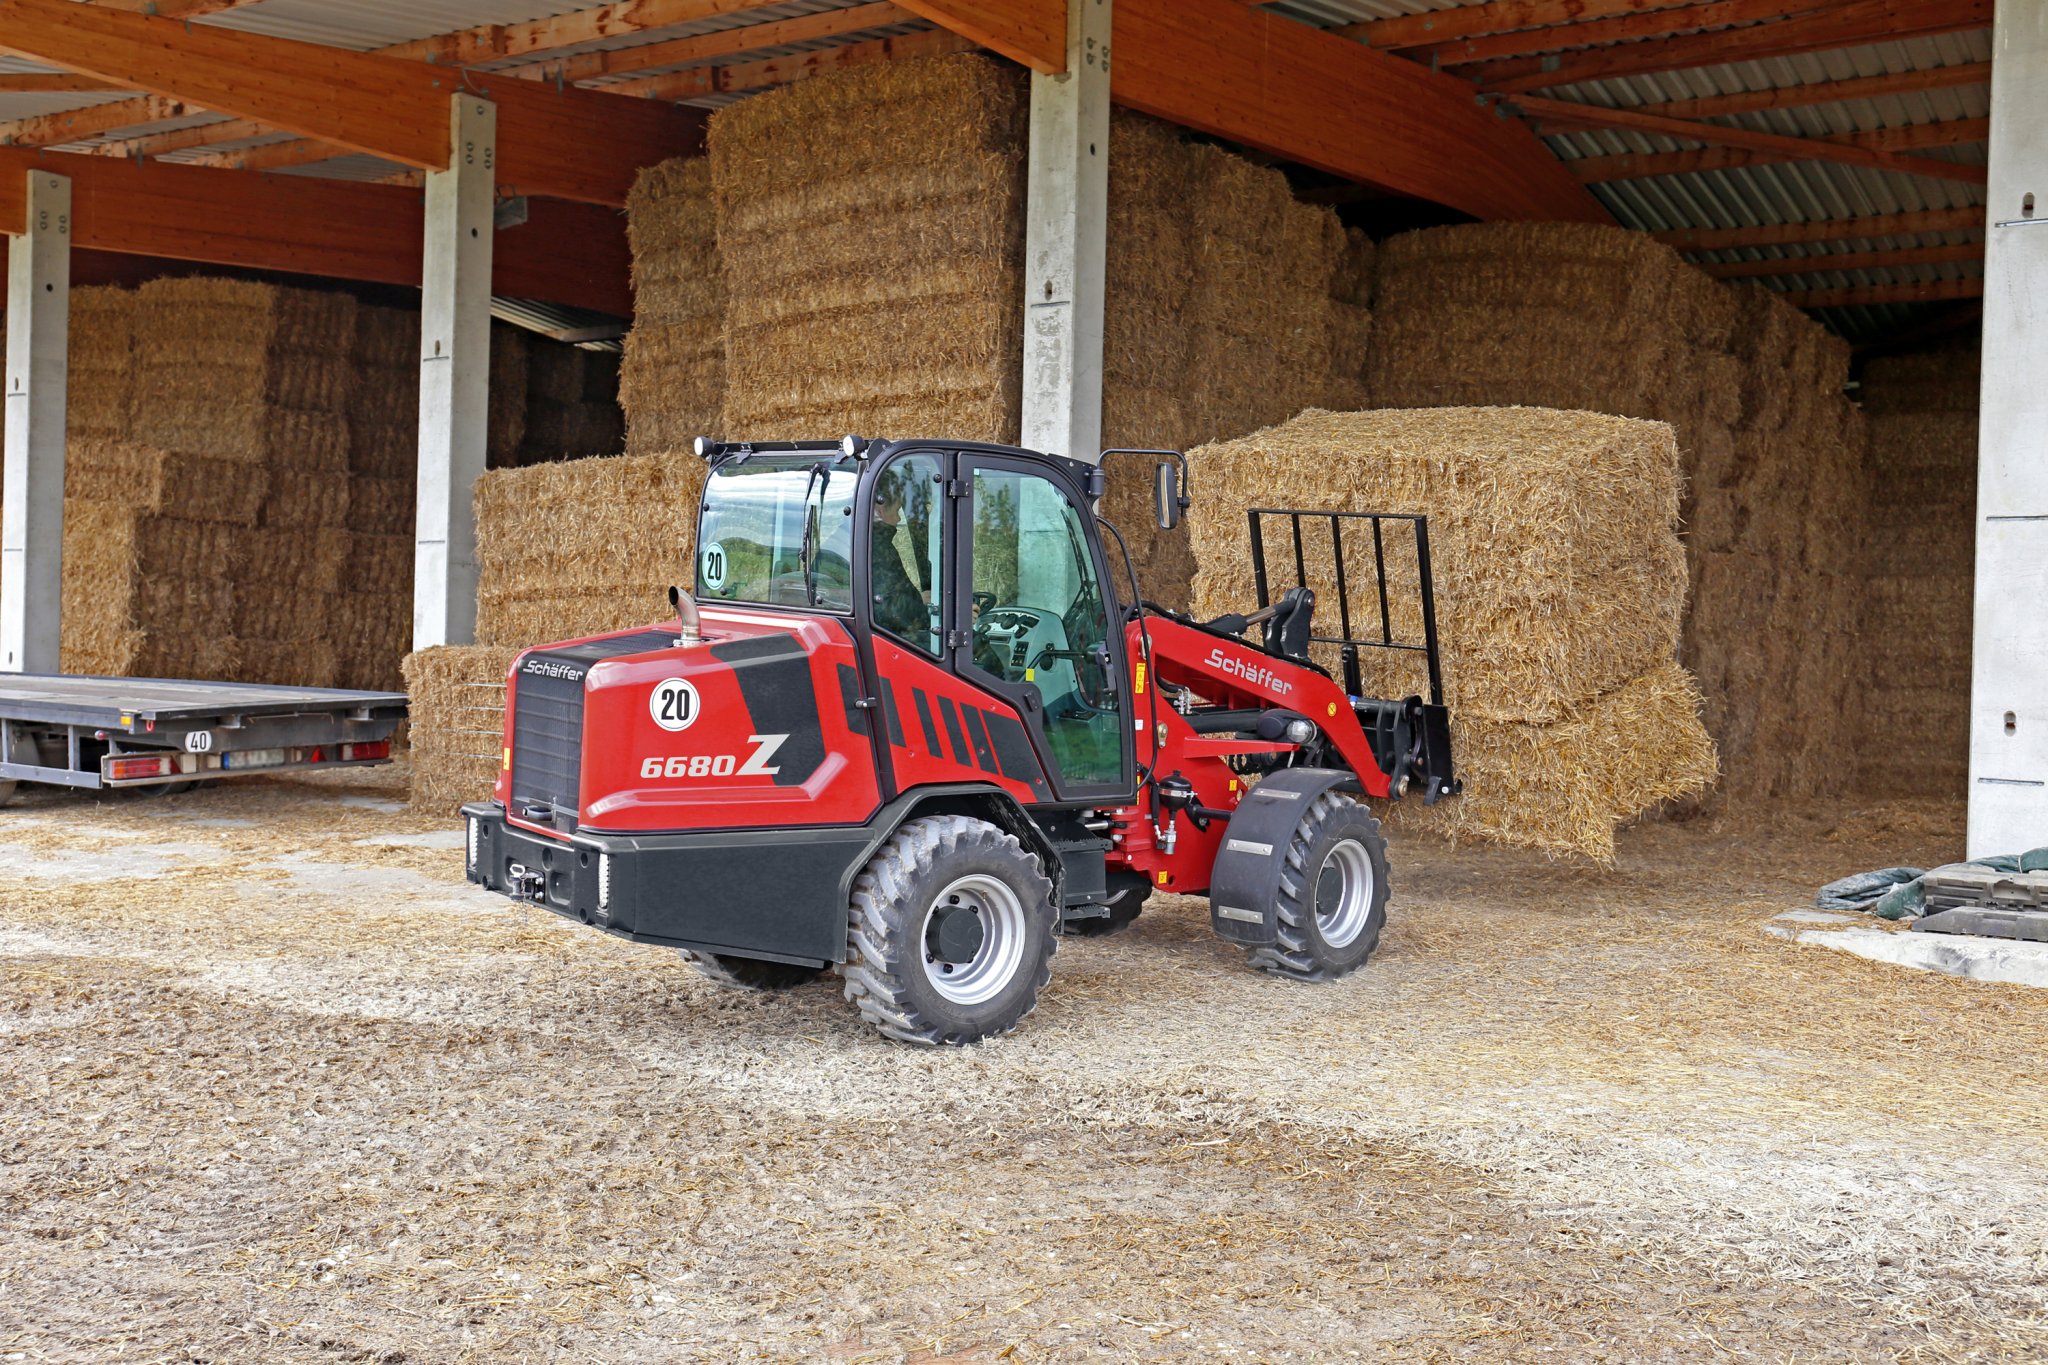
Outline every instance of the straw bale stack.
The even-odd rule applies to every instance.
[[[203,455],[161,449],[113,439],[84,437],[67,441],[65,479],[67,498],[121,504],[140,514],[182,521],[251,526],[256,525],[269,488],[265,480],[250,477],[247,465]]]
[[[712,116],[708,136],[718,244],[727,294],[726,381],[720,430],[762,440],[848,432],[1014,441],[1017,432],[1021,362],[1025,83],[1020,73],[985,57],[965,55],[864,67],[799,82],[721,109]]]
[[[135,387],[134,326],[135,294],[116,287],[83,287],[72,290],[70,304],[66,425],[69,440],[121,441],[130,435]]]
[[[521,646],[650,623],[667,615],[667,588],[691,580],[693,544],[705,473],[704,462],[687,452],[557,462],[485,474],[476,487],[480,583],[477,631],[479,640]]]
[[[1855,712],[1862,718],[1854,766],[1860,794],[1896,798],[1963,794],[1967,781],[1980,355],[1974,337],[1936,349],[1874,359],[1865,367],[1861,384],[1868,421],[1868,501],[1861,520],[1868,575],[1860,584],[1862,643],[1854,664]]]
[[[1424,230],[1391,239],[1379,251],[1368,384],[1374,406],[1477,403],[1546,405],[1668,421],[1676,431],[1686,478],[1681,501],[1693,587],[1682,658],[1703,685],[1709,727],[1721,747],[1725,791],[1736,796],[1830,794],[1845,785],[1839,752],[1849,739],[1845,701],[1857,626],[1850,603],[1862,492],[1861,427],[1845,394],[1847,346],[1766,288],[1723,286],[1642,235],[1584,224],[1489,224]]]
[[[420,318],[416,311],[366,305],[359,310],[357,331],[350,361],[356,382],[350,413],[350,472],[358,476],[411,480],[415,476],[417,463]]]
[[[1331,211],[1296,202],[1284,176],[1209,145],[1192,143],[1170,125],[1119,110],[1112,118],[1105,336],[1104,445],[1182,449],[1270,426],[1312,406],[1360,406],[1373,247],[1367,237],[1345,233]],[[1110,457],[1104,512],[1126,536],[1145,597],[1176,609],[1187,606],[1195,565],[1186,530],[1163,534],[1153,522],[1150,457]]]
[[[61,665],[67,671],[102,675],[185,676],[201,669],[233,669],[234,642],[220,626],[232,610],[234,585],[245,568],[244,526],[158,515],[125,503],[66,498]],[[191,572],[192,565],[206,565],[205,572]],[[233,676],[217,670],[209,676]]]
[[[407,655],[403,665],[405,689],[410,699],[409,722],[413,760],[412,805],[417,810],[446,816],[464,802],[489,799],[502,763],[505,680],[518,649],[507,646],[441,646]]]
[[[619,402],[620,357],[616,354],[594,351],[537,338],[529,342],[527,400],[524,435],[517,464],[526,465],[556,460],[619,453],[625,441],[625,418]]]
[[[1668,798],[1705,789],[1715,774],[1714,751],[1699,720],[1697,687],[1675,664],[1686,579],[1683,550],[1677,538],[1678,456],[1669,426],[1581,412],[1460,408],[1336,413],[1312,410],[1283,425],[1194,451],[1209,512],[1193,520],[1196,615],[1208,617],[1255,606],[1246,506],[1425,513],[1429,518],[1445,695],[1467,793],[1431,817],[1447,831],[1611,862],[1614,827]],[[1395,640],[1422,643],[1413,535],[1389,523],[1384,535]],[[1364,687],[1373,695],[1398,696],[1426,690],[1419,655],[1364,659]],[[1326,529],[1311,525],[1308,554],[1321,627],[1335,633],[1335,557]],[[1342,557],[1355,608],[1371,609],[1376,578],[1370,532],[1346,536]]]
[[[633,455],[688,448],[693,437],[718,431],[725,380],[725,282],[718,248],[708,158],[678,158],[640,171],[626,204],[636,310],[618,375],[617,394],[626,422],[625,449]]]

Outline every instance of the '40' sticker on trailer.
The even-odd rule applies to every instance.
[[[699,694],[692,683],[683,678],[668,678],[657,684],[649,696],[649,711],[654,722],[664,730],[674,732],[685,730],[696,720],[701,709]]]

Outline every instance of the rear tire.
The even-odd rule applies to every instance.
[[[1375,948],[1385,923],[1389,891],[1387,858],[1379,823],[1362,805],[1343,795],[1326,793],[1314,799],[1286,845],[1277,901],[1278,943],[1249,950],[1251,962],[1270,973],[1306,981],[1333,981],[1361,967]]]
[[[762,992],[788,990],[814,981],[824,973],[822,968],[776,962],[733,955],[702,953],[691,950],[681,950],[681,956],[708,979],[728,988]]]
[[[856,880],[849,920],[849,954],[844,969],[846,998],[886,1037],[927,1045],[962,1045],[1012,1030],[1032,1010],[1049,978],[1059,919],[1051,882],[1016,837],[990,823],[950,814],[909,820],[882,848]]]

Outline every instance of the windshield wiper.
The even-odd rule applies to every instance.
[[[821,461],[812,466],[809,472],[802,501],[803,528],[800,542],[799,561],[804,583],[807,605],[814,607],[819,604],[814,557],[816,548],[819,512],[811,503],[812,488],[817,487],[819,494],[819,508],[821,508],[824,494],[829,485],[830,471],[827,462]]]

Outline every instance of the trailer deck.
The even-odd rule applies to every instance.
[[[84,788],[176,786],[250,772],[321,766],[365,766],[389,761],[390,737],[407,712],[407,698],[400,693],[208,681],[0,673],[0,796],[10,795],[16,782],[29,781]]]

